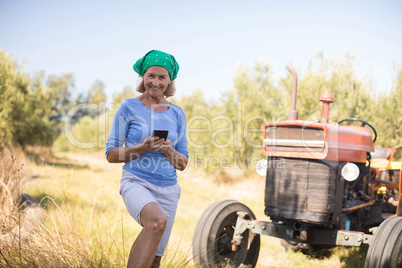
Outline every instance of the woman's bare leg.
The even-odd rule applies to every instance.
[[[160,262],[162,257],[158,256],[155,256],[154,260],[152,264],[151,268],[159,268],[160,266]]]
[[[166,216],[162,210],[158,203],[148,203],[141,211],[141,222],[143,226],[142,230],[136,239],[131,249],[128,261],[127,268],[149,268],[153,263],[155,258],[158,245],[165,230],[167,222]]]

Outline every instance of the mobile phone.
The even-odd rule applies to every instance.
[[[153,130],[152,138],[153,137],[157,137],[165,139],[165,141],[166,141],[168,134],[169,131],[167,130],[158,130],[157,129]]]

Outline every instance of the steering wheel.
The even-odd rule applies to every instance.
[[[373,143],[375,142],[377,138],[377,134],[376,130],[371,124],[364,120],[357,118],[348,118],[344,119],[338,122],[338,126],[339,125],[344,122],[347,121],[358,121],[362,123],[361,126],[362,127],[366,127],[364,126],[368,125],[374,133],[374,136]]]

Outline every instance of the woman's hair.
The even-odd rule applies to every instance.
[[[172,80],[170,84],[168,86],[165,92],[164,91],[164,96],[169,97],[174,96],[176,90],[175,85],[175,80]],[[137,90],[137,92],[143,93],[145,92],[144,79],[141,75],[141,81],[136,90]]]

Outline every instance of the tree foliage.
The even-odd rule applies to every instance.
[[[105,87],[105,84],[102,82],[98,80],[94,82],[88,92],[88,100],[90,103],[94,103],[98,104],[101,102],[102,102],[106,101],[107,97],[104,91]]]
[[[52,97],[49,88],[42,83],[43,77],[43,72],[32,78],[31,78],[22,70],[22,66],[15,61],[10,55],[0,49],[0,145],[4,146],[6,145],[11,146],[17,144],[22,146],[31,145],[51,145],[55,136],[55,125],[50,119],[52,107],[48,104],[51,103]]]
[[[116,105],[120,105],[123,100],[128,98],[132,98],[136,96],[136,92],[134,91],[132,87],[128,86],[126,86],[122,91],[114,96],[113,103]]]
[[[64,120],[67,115],[69,110],[72,108],[73,104],[71,98],[71,94],[74,87],[74,79],[73,74],[69,73],[70,74],[64,74],[60,76],[52,75],[48,77],[47,84],[48,87],[51,88],[51,100],[50,107],[52,107],[52,112],[50,116],[52,120],[55,120],[59,122]]]
[[[375,121],[375,125],[377,129],[380,140],[381,145],[388,147],[398,148],[401,149],[402,147],[402,66],[399,66],[396,77],[394,81],[393,87],[390,94],[382,93],[379,98],[377,106],[375,111],[373,120]],[[397,155],[400,159],[402,156],[402,150],[399,150],[399,152]]]
[[[66,150],[76,150],[82,148],[94,150],[104,149],[113,115],[123,99],[137,96],[132,87],[126,87],[114,96],[113,105],[99,105],[106,102],[105,85],[98,80],[93,83],[86,96],[80,95],[72,101],[71,93],[74,87],[74,78],[72,74],[49,77],[45,86],[43,82],[44,74],[40,73],[31,78],[23,72],[19,64],[4,52],[0,50],[0,143],[39,144],[51,144],[55,136],[57,126],[60,134],[56,143],[57,147]],[[270,122],[286,120],[290,106],[292,78],[289,73],[275,84],[269,63],[257,61],[252,66],[240,65],[235,76],[233,88],[225,92],[219,101],[209,101],[201,89],[197,89],[189,96],[174,99],[172,102],[182,107],[186,114],[190,155],[196,167],[201,167],[207,170],[237,165],[243,167],[252,167],[258,159],[262,158],[262,127],[265,122]],[[327,60],[321,51],[309,64],[306,70],[299,70],[297,109],[299,113],[299,119],[314,121],[321,119],[321,104],[318,98],[323,91],[331,91],[336,99],[330,109],[330,123],[336,123],[345,118],[356,117],[368,121],[377,129],[378,135],[376,146],[401,147],[402,121],[402,66],[397,67],[395,80],[391,92],[381,92],[376,95],[366,77],[359,77],[356,72],[355,59],[347,54],[344,58],[336,60]],[[71,121],[70,129],[66,131],[64,124],[68,111],[79,104],[88,107],[77,110]]]
[[[203,165],[204,156],[209,155],[213,147],[210,138],[212,134],[212,127],[211,120],[214,116],[213,111],[214,106],[213,103],[207,103],[204,94],[198,87],[190,96],[185,96],[179,99],[176,99],[172,102],[184,109],[187,121],[187,136],[189,148],[191,151],[191,157],[197,165]]]
[[[273,80],[269,64],[256,61],[252,69],[247,66],[239,66],[234,81],[234,88],[228,91],[221,101],[220,105],[214,109],[220,116],[215,118],[214,130],[211,139],[216,145],[212,153],[217,156],[228,158],[230,162],[241,167],[248,167],[252,163],[252,159],[260,155],[262,147],[262,127],[265,122],[278,119],[277,117],[281,108],[281,100],[282,96],[278,89],[273,86]]]
[[[188,131],[188,141],[191,159],[194,167],[209,170],[236,166],[241,167],[254,167],[257,161],[262,158],[262,127],[265,122],[273,122],[287,120],[291,99],[292,76],[289,74],[279,79],[279,83],[275,84],[269,63],[256,61],[253,66],[240,65],[235,76],[233,88],[225,92],[219,101],[208,101],[201,89],[196,89],[191,95],[172,100],[172,102],[182,107],[186,114]],[[328,60],[320,53],[310,63],[305,71],[299,70],[297,107],[299,114],[299,119],[314,121],[321,119],[321,103],[318,98],[322,92],[329,91],[333,93],[335,100],[330,109],[330,123],[334,124],[345,118],[354,117],[360,118],[369,122],[377,129],[378,135],[376,146],[396,147],[401,145],[401,130],[402,68],[399,68],[392,91],[388,94],[382,93],[376,96],[366,78],[359,77],[355,70],[355,59],[349,55],[339,60]],[[132,96],[131,88],[126,88],[115,97],[115,102],[120,103],[122,99]],[[84,130],[90,125],[87,117],[86,124],[78,124],[74,131],[85,134],[92,132]],[[106,111],[104,118],[113,118],[113,113]],[[108,127],[102,135],[102,140],[107,140]],[[100,148],[105,148],[101,140],[96,138]]]

